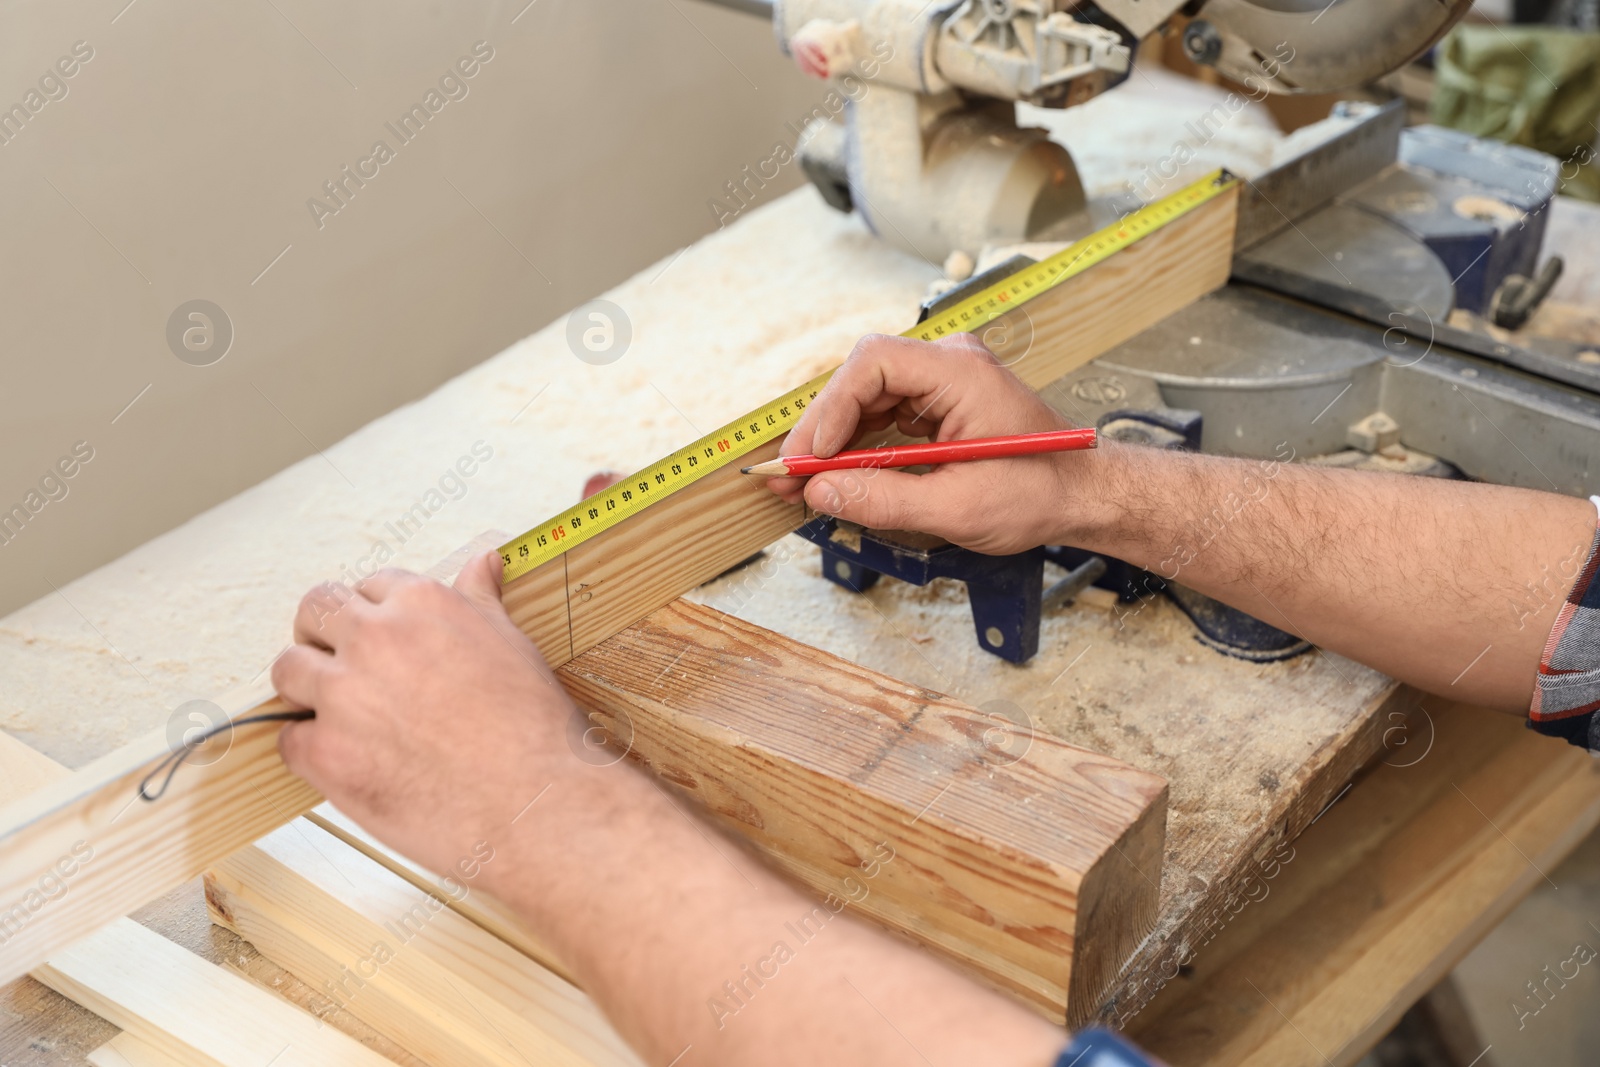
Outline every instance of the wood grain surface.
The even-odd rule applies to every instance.
[[[862,913],[933,948],[1058,1021],[1088,1014],[1154,921],[1166,816],[1166,783],[1158,777],[928,691],[920,690],[708,608],[679,601],[587,651],[561,669],[562,682],[606,729],[620,755],[624,750],[814,891],[853,902]]]
[[[158,730],[0,807],[0,851],[7,859],[0,878],[0,985],[15,979],[75,941],[199,875],[212,863],[311,809],[322,797],[283,766],[276,746],[282,723],[268,722],[235,728],[216,743],[222,750],[184,761],[157,800],[144,800],[138,791],[146,778],[176,748],[172,729]],[[284,712],[289,708],[265,684],[219,696],[216,707],[230,720]],[[88,852],[93,860],[76,865],[70,890],[45,909],[27,906],[39,881],[66,858]],[[486,534],[447,556],[428,573],[442,580],[453,576],[472,555],[491,546]]]
[[[213,1067],[257,1067],[269,1061],[278,1067],[391,1067],[391,1062],[350,1037],[246,979],[206,961],[130,919],[121,919],[61,952],[33,972],[40,981],[132,1034],[142,1043],[180,1063],[196,1062]]]

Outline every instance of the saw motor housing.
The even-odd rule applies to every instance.
[[[1093,228],[1084,189],[1071,155],[1042,130],[1017,126],[1016,102],[1063,109],[1091,99],[1129,77],[1139,41],[1187,12],[1183,42],[1188,55],[1241,82],[1276,92],[1326,92],[1359,84],[1399,67],[1434,43],[1471,5],[1471,0],[978,0],[776,0],[773,19],[780,44],[806,73],[849,86],[843,124],[818,117],[806,127],[797,150],[802,166],[832,206],[859,212],[873,231],[890,244],[938,264],[959,250],[975,257],[983,247],[1027,241],[1074,239]]]

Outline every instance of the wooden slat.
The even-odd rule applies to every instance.
[[[444,883],[443,879],[388,849],[332,805],[325,803],[308,813],[306,818],[408,882],[569,982],[574,982],[573,977],[546,942],[531,930],[515,912],[494,898],[480,892],[461,896]]]
[[[1373,770],[1270,866],[1259,869],[1253,887],[1231,903],[1238,915],[1129,1026],[1130,1032],[1176,1067],[1322,1067],[1353,1064],[1396,1023],[1403,1012],[1437,982],[1600,822],[1600,765],[1579,750],[1528,731],[1514,717],[1452,705],[1413,725],[1420,750],[1431,724],[1432,748],[1418,761],[1412,749]]]
[[[93,1067],[206,1067],[201,1060],[181,1060],[167,1055],[128,1033],[123,1033],[105,1044],[91,1051],[86,1058]]]
[[[803,507],[785,505],[766,491],[762,482],[739,474],[737,467],[775,458],[780,442],[769,442],[740,464],[726,467],[506,585],[504,601],[512,617],[555,666],[576,656],[798,527],[805,519]],[[1035,390],[1043,387],[1225,283],[1230,270],[1232,236],[1237,213],[1237,190],[1221,196],[1095,267],[1036,298],[999,320],[996,326],[1034,338],[1028,352],[1011,368]]]
[[[388,1060],[240,977],[202,959],[130,919],[121,918],[57,954],[32,972],[39,981],[129,1032],[156,1053],[180,1064],[202,1064],[206,1067],[258,1067],[265,1043],[276,1042],[281,1067],[299,1064],[343,1064],[352,1067],[393,1067]],[[0,732],[0,801],[43,783],[62,781],[71,772],[13,737]],[[59,899],[75,891],[73,875],[62,877]],[[72,867],[83,857],[74,854]]]
[[[590,999],[565,981],[314,824],[299,819],[220,863],[206,878],[207,899],[215,919],[351,1013],[422,1060],[437,1064],[473,1064],[524,1067],[528,1064],[636,1067],[639,1062]]]
[[[236,730],[227,756],[206,766],[184,766],[159,802],[140,801],[136,790],[150,767],[169,751],[164,732],[148,736],[0,810],[0,824],[11,829],[0,841],[6,861],[0,874],[0,984],[12,980],[105,924],[199,874],[219,856],[225,855],[313,806],[320,798],[306,783],[288,774],[277,755],[277,727],[260,725]],[[35,910],[27,906],[41,879],[76,848],[92,857],[78,866],[65,893]],[[275,698],[246,708],[265,710],[280,706]]]
[[[632,755],[812,889],[855,901],[860,911],[958,961],[1058,1021],[1085,1016],[1154,921],[1165,827],[1166,785],[1158,776],[1000,720],[938,694],[917,689],[714,610],[679,601],[581,655],[560,671],[564,685]]]
[[[206,767],[186,767],[162,802],[144,805],[133,795],[144,769],[166,753],[166,737],[152,734],[81,769],[72,778],[0,811],[0,849],[10,861],[0,872],[0,914],[22,898],[40,875],[77,841],[89,843],[99,859],[80,874],[74,892],[0,944],[0,984],[15,978],[76,939],[184,882],[208,864],[310,809],[319,798],[283,767],[276,750],[276,725],[239,730],[228,756]],[[513,617],[556,665],[607,638],[790,530],[802,516],[729,467],[506,586],[506,604]],[[1229,193],[1012,313],[1031,322],[1034,345],[1015,368],[1035,388],[1075,368],[1223,283],[1228,273],[1237,196]],[[274,700],[251,709],[270,710]]]
[[[129,919],[121,919],[55,956],[33,972],[40,981],[125,1030],[155,1050],[181,1063],[195,1062],[212,1067],[258,1067],[269,1060],[277,1067],[394,1067],[389,1060],[246,979],[206,961]]]

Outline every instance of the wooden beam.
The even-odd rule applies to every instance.
[[[0,984],[11,980],[84,935],[182,883],[210,863],[310,809],[319,800],[305,784],[287,773],[276,753],[277,725],[237,730],[229,755],[206,767],[186,766],[162,801],[147,805],[134,795],[143,773],[169,751],[164,731],[141,739],[77,771],[72,778],[0,811],[0,850],[9,860],[0,874],[0,924],[58,858],[80,842],[94,849],[100,862],[84,866],[73,891],[39,917],[32,915],[0,944]],[[506,608],[556,666],[604,640],[793,529],[803,516],[728,467],[505,587]],[[1036,388],[1084,363],[1224,283],[1230,266],[1237,191],[1220,196],[1112,258],[1046,292],[1009,315],[1005,326],[1032,329],[1033,347],[1014,368]],[[275,700],[224,708],[228,711],[271,711]],[[751,457],[756,463],[775,454],[775,442]]]
[[[1059,1021],[1091,1011],[1155,916],[1165,827],[1165,783],[1158,777],[1003,721],[706,608],[679,600],[560,668],[563,684],[631,755],[818,894],[853,900],[867,916],[930,947]],[[435,877],[395,855],[325,804],[308,817],[414,885],[561,974],[552,952],[503,906],[479,893],[457,900]]]
[[[724,468],[507,584],[503,599],[512,617],[555,666],[565,662],[739,562],[799,526],[806,518],[803,507],[785,505],[767,492],[761,482],[739,474],[736,465]],[[1011,369],[1038,390],[1224,284],[1230,273],[1238,193],[1234,188],[1091,269],[1030,300],[992,325],[1033,339],[1025,354]],[[769,442],[739,465],[775,458],[779,442]]]
[[[814,891],[851,901],[863,914],[934,949],[1059,1022],[1086,1017],[1155,919],[1164,839],[1167,784],[1157,776],[905,684],[711,609],[679,600],[562,667],[562,683],[630,754]]]
[[[314,824],[300,819],[221,862],[205,879],[213,917],[346,1010],[427,1063],[523,1067],[528,1064],[638,1067],[639,1062],[595,1005],[573,986]]]

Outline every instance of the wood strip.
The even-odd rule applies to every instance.
[[[121,919],[55,956],[33,972],[40,981],[125,1030],[155,1050],[180,1063],[196,1063],[212,1067],[258,1067],[269,1060],[277,1067],[393,1067],[392,1062],[246,979],[202,959],[130,919]]]
[[[277,1062],[283,1067],[295,1064],[344,1064],[353,1067],[392,1067],[391,1062],[248,981],[208,962],[132,920],[121,918],[62,952],[32,972],[39,981],[132,1034],[157,1053],[180,1064],[199,1064],[205,1067],[259,1067],[262,1049],[271,1041],[284,1050]],[[0,779],[0,800],[40,782],[61,781],[71,772],[13,737],[0,732],[0,765],[8,774]],[[82,852],[57,869],[60,900],[75,891],[74,877]]]
[[[168,1056],[130,1034],[124,1033],[91,1051],[86,1058],[93,1067],[204,1067],[203,1062],[196,1060],[182,1060]]]
[[[780,442],[770,442],[737,464],[720,470],[506,585],[504,600],[510,615],[556,666],[609,637],[795,529],[807,518],[802,507],[782,504],[759,481],[739,474],[738,467],[775,459]],[[1093,268],[1028,302],[992,325],[1033,341],[1011,370],[1038,390],[1222,285],[1229,275],[1238,195],[1235,188]]]
[[[287,773],[277,755],[277,725],[241,727],[225,757],[205,766],[184,766],[161,801],[141,801],[136,793],[149,768],[169,751],[164,732],[148,736],[0,810],[0,824],[11,828],[0,842],[6,861],[0,872],[0,984],[11,980],[118,917],[201,873],[209,864],[313,806],[320,799],[308,785]],[[78,857],[68,891],[44,906],[33,907],[40,883],[65,857]],[[275,698],[245,708],[264,710],[282,706]]]
[[[390,850],[332,805],[326,802],[307,814],[306,818],[429,895],[570,983],[576,984],[572,975],[544,940],[537,936],[515,912],[487,894],[477,893],[462,897],[445,884],[443,879]]]
[[[1236,918],[1128,1029],[1154,1052],[1183,1067],[1318,1067],[1353,1064],[1396,1023],[1400,1015],[1438,981],[1600,822],[1600,767],[1587,755],[1558,741],[1531,733],[1515,718],[1462,705],[1430,712],[1435,741],[1423,760],[1378,765],[1270,867],[1260,868],[1253,889],[1230,902]]]
[[[629,753],[811,889],[851,901],[864,914],[944,954],[1058,1022],[1086,1016],[1155,919],[1165,827],[1166,783],[1157,776],[993,717],[936,693],[923,691],[711,609],[680,600],[562,667],[562,683]]]
[[[590,1000],[571,985],[314,824],[300,819],[220,863],[206,878],[207,898],[216,919],[340,1006],[424,1061],[439,1064],[467,1063],[513,1067],[590,1064],[599,1067],[638,1067],[638,1060]]]
[[[0,848],[10,860],[0,874],[0,917],[11,911],[48,867],[80,841],[94,848],[99,861],[86,867],[70,893],[39,921],[28,920],[0,944],[0,985],[15,978],[73,941],[182,883],[222,856],[309,810],[319,799],[303,782],[289,775],[276,754],[276,724],[237,731],[229,755],[206,767],[186,767],[162,802],[146,805],[133,794],[146,768],[167,753],[166,738],[156,733],[97,760],[62,783],[0,810]],[[729,467],[508,585],[505,599],[512,616],[557,666],[738,562],[800,523],[800,509],[787,507]],[[1237,202],[1236,189],[1012,313],[1002,325],[1033,331],[1033,347],[1014,368],[1036,388],[1062,375],[1224,283],[1229,268]],[[773,444],[752,454],[750,463],[774,457]],[[277,703],[269,700],[250,709],[270,711]]]

